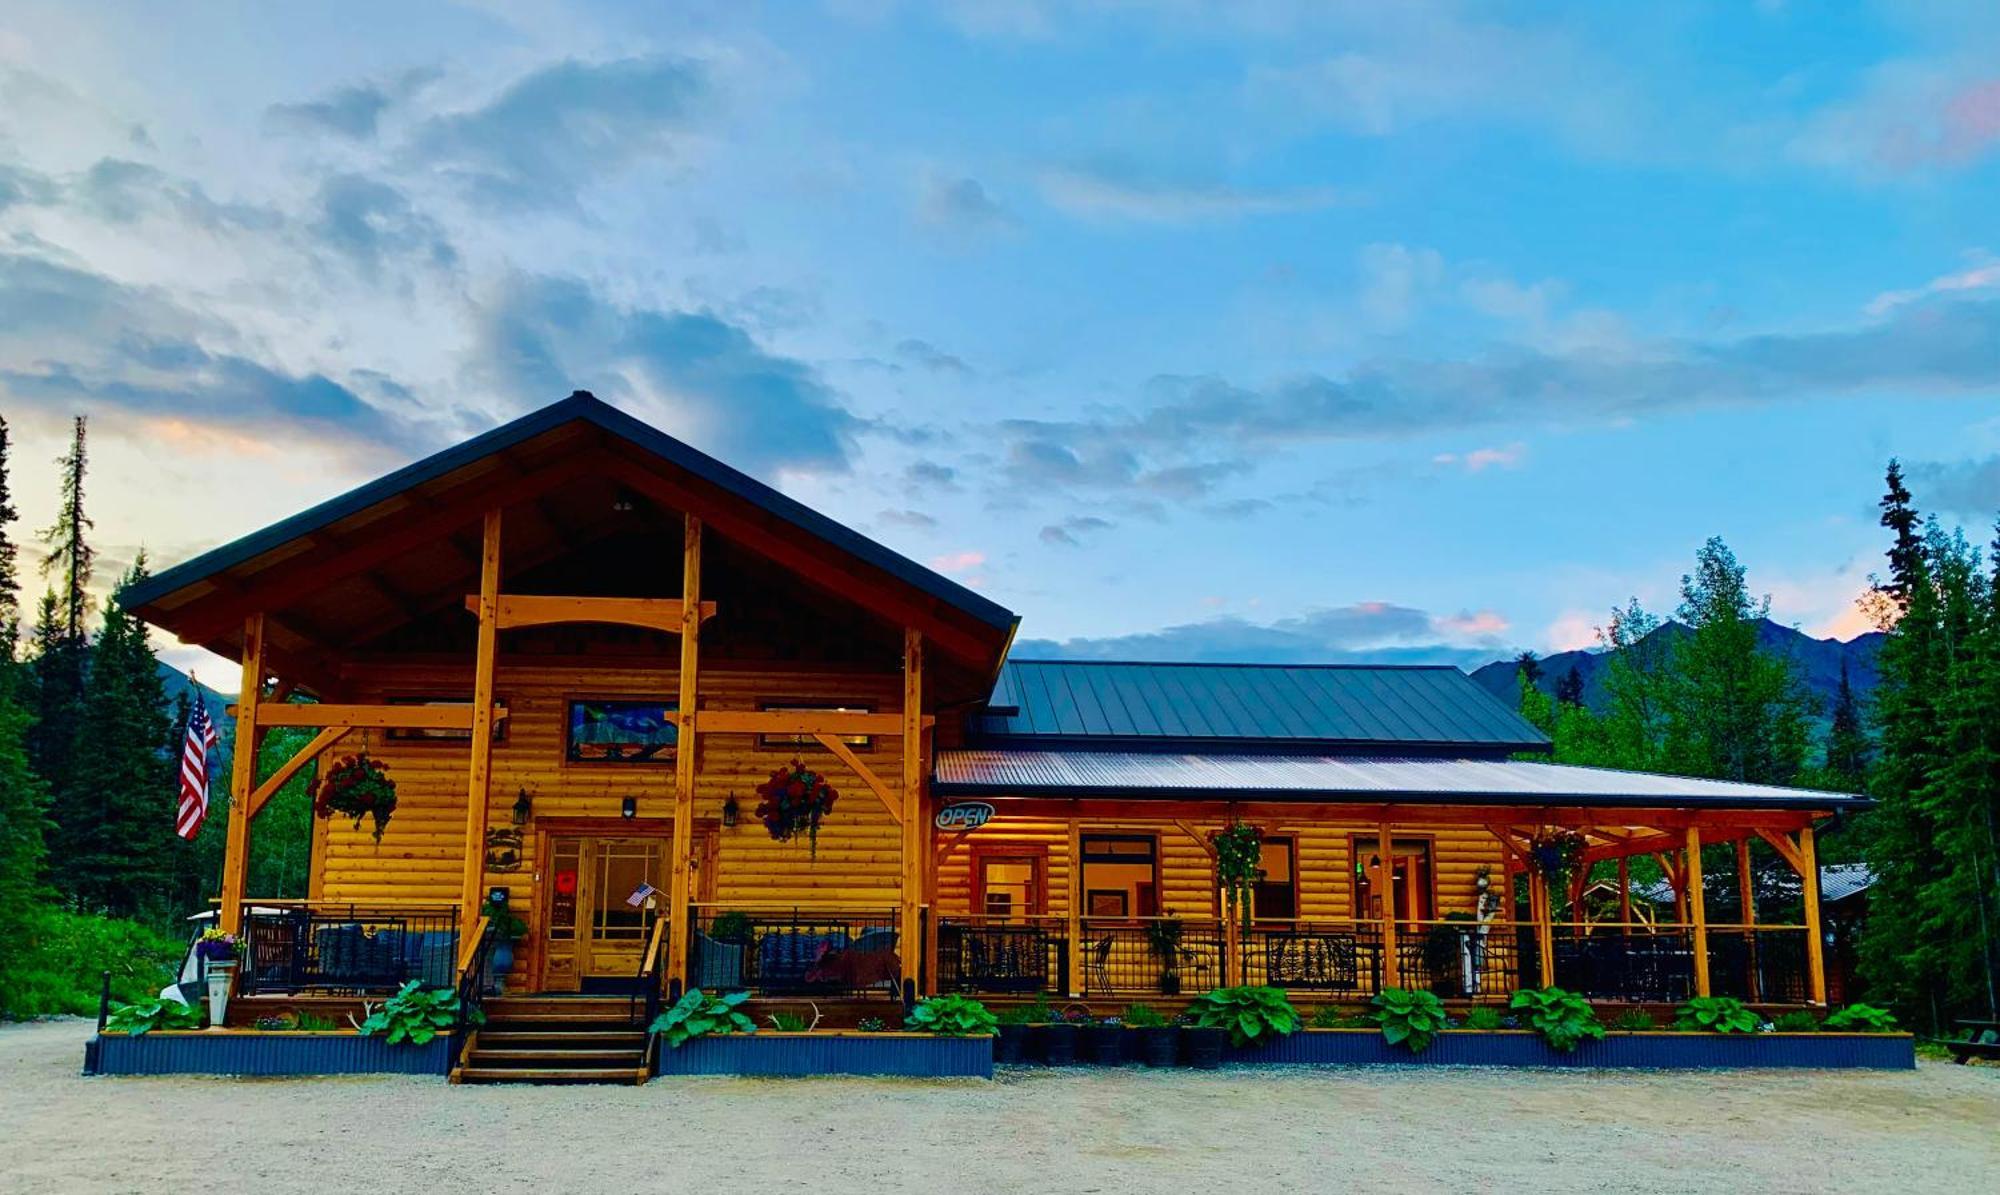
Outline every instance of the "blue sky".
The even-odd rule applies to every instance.
[[[24,3],[0,12],[0,403],[13,427],[24,521],[46,524],[67,416],[93,416],[93,510],[109,573],[141,546],[175,561],[583,386],[1021,611],[1029,650],[1197,658],[1479,660],[1586,645],[1610,608],[1632,596],[1665,611],[1700,541],[1724,535],[1785,623],[1846,638],[1866,627],[1851,607],[1882,548],[1872,509],[1886,458],[1904,458],[1924,507],[1985,532],[2000,494],[2000,10],[1977,4],[1568,5],[829,0],[824,4],[194,6]]]

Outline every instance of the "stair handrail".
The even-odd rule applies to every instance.
[[[476,1038],[476,1022],[483,1021],[483,999],[496,929],[488,915],[481,915],[460,952],[456,970],[457,1018],[453,1029],[452,1060],[455,1067],[463,1066],[466,1054]]]
[[[648,943],[636,975],[632,1009],[633,1018],[640,1029],[649,1033],[651,1025],[659,1014],[669,917],[662,914],[656,917],[648,937]],[[650,1039],[646,1048],[647,1067],[650,1072],[652,1053]]]

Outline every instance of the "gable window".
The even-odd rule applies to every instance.
[[[675,759],[677,739],[677,701],[576,699],[569,702],[566,723],[566,757],[570,762],[620,764],[666,763]]]
[[[471,729],[445,728],[393,727],[386,730],[386,738],[396,741],[444,742],[468,742],[471,738]],[[387,696],[385,703],[394,706],[422,706],[467,707],[471,705],[470,698],[432,695]],[[496,719],[493,724],[492,739],[496,743],[505,741],[509,719]],[[495,695],[495,705],[506,706],[505,698]]]
[[[1081,835],[1080,841],[1084,914],[1091,917],[1158,917],[1158,839],[1149,835]]]
[[[831,702],[802,701],[798,702],[766,702],[759,705],[762,711],[830,713],[873,713],[872,707],[855,704],[836,704]],[[768,749],[801,750],[819,749],[820,745],[811,734],[764,734],[759,736],[759,747]],[[874,745],[872,735],[838,735],[844,745],[857,750],[872,750]]]

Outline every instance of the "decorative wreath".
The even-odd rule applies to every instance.
[[[832,810],[838,794],[823,775],[809,770],[798,759],[774,771],[769,780],[755,789],[760,801],[755,812],[775,841],[791,841],[802,833],[808,838],[811,853],[816,857],[816,840],[821,821]]]
[[[329,818],[336,814],[353,818],[357,830],[365,817],[374,820],[373,838],[379,842],[397,804],[396,784],[387,777],[388,766],[371,758],[365,753],[342,758],[325,775],[320,783],[315,805],[316,817]]]

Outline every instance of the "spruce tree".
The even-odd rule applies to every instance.
[[[1582,707],[1585,703],[1584,693],[1585,685],[1578,665],[1572,664],[1557,684],[1555,697],[1559,705],[1571,707]]]
[[[0,685],[12,685],[11,666],[17,657],[19,642],[20,587],[17,574],[18,550],[10,527],[19,517],[11,497],[10,464],[10,431],[4,416],[0,416],[0,674]]]
[[[0,417],[0,992],[11,986],[10,961],[24,958],[41,889],[39,879],[44,852],[45,797],[41,781],[30,765],[27,751],[28,711],[22,702],[21,665],[17,662],[18,602],[17,554],[10,525],[19,519],[11,500],[7,423]]]
[[[1865,788],[1873,749],[1863,722],[1860,706],[1852,687],[1847,662],[1843,659],[1825,752],[1825,774],[1827,783],[1836,791],[1859,792]]]
[[[70,451],[60,458],[62,492],[56,522],[40,534],[49,551],[41,566],[45,576],[53,576],[57,584],[41,601],[33,636],[30,682],[33,720],[28,739],[30,763],[47,787],[49,877],[63,893],[74,896],[77,883],[85,882],[74,864],[75,854],[90,831],[92,794],[75,792],[73,785],[78,737],[83,725],[85,687],[91,651],[85,622],[90,606],[88,591],[95,556],[86,536],[92,524],[84,511],[83,498],[87,462],[84,421],[78,417]]]

